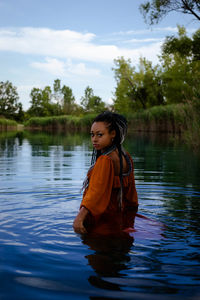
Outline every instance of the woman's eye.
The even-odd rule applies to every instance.
[[[89,136],[94,137],[94,134],[92,133],[89,134],[91,135]]]
[[[100,133],[99,132],[98,137],[102,137],[102,134]]]

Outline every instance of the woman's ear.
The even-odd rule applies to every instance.
[[[114,130],[112,130],[110,134],[112,139],[114,139],[116,135],[116,131]]]

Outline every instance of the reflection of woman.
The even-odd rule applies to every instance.
[[[102,236],[99,240],[98,236],[90,235],[82,235],[82,242],[88,246],[94,252],[89,254],[86,257],[90,266],[92,267],[96,274],[92,275],[88,278],[89,283],[96,287],[104,289],[120,290],[119,285],[115,283],[111,283],[105,278],[114,278],[118,277],[121,278],[122,274],[120,273],[124,271],[128,268],[128,264],[130,260],[129,252],[133,244],[133,238],[128,235],[115,236],[111,238],[108,236]]]
[[[127,131],[127,122],[125,118],[118,114],[110,112],[104,112],[95,118],[91,128],[91,138],[94,149],[93,152],[91,167],[88,172],[87,177],[84,183],[84,193],[79,212],[74,221],[74,230],[78,233],[94,232],[98,233],[109,234],[115,232],[119,232],[134,224],[129,224],[127,216],[131,210],[132,212],[136,212],[138,207],[138,201],[134,178],[133,162],[129,154],[122,149],[121,145]]]

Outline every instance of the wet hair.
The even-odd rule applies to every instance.
[[[121,209],[122,202],[123,182],[123,159],[122,157],[123,153],[122,148],[122,144],[126,135],[127,131],[127,122],[126,118],[122,115],[108,111],[105,111],[94,118],[93,123],[96,122],[103,122],[107,124],[109,132],[111,132],[115,129],[116,135],[113,141],[113,145],[114,147],[115,145],[118,150],[120,163],[120,175],[119,173],[121,187],[120,188],[120,201],[119,205]],[[94,151],[93,149],[93,152],[91,164],[94,164],[97,158],[101,155],[101,151]]]

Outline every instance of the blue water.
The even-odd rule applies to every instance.
[[[60,135],[34,134],[26,133],[9,133],[0,135],[0,299],[12,300],[53,299],[166,299],[200,299],[200,227],[200,157],[180,144],[174,143],[166,137],[129,136],[125,144],[126,148],[134,158],[136,184],[139,197],[139,213],[151,219],[151,221],[135,217],[135,231],[126,237],[82,237],[74,233],[72,224],[79,208],[81,199],[80,188],[90,163],[91,153],[90,141],[86,135]]]

